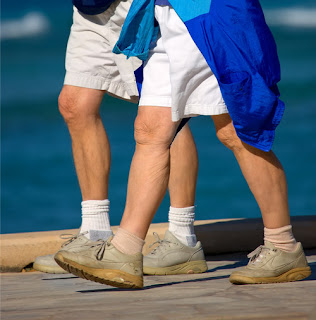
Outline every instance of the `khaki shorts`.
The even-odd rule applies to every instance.
[[[182,118],[200,115],[217,115],[229,112],[228,111],[224,101],[216,78],[206,61],[192,39],[186,27],[174,10],[169,6],[159,6],[155,5],[155,17],[159,24],[160,32],[156,42],[151,44],[149,53],[149,57],[144,66],[144,78],[139,105],[144,106],[148,106],[171,107],[172,120],[177,121]]]
[[[73,21],[67,47],[66,58],[66,72],[64,84],[69,85],[101,90],[105,90],[109,93],[122,98],[135,100],[135,96],[138,96],[138,92],[134,72],[142,63],[136,58],[127,59],[123,54],[118,55],[111,52],[119,36],[120,32],[131,4],[132,0],[117,0],[103,13],[96,15],[86,15],[79,12],[74,6]]]

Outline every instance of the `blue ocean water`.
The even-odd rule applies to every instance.
[[[81,198],[71,154],[71,143],[67,128],[58,112],[57,99],[64,78],[64,56],[72,18],[72,9],[70,1],[12,1],[2,1],[1,43],[1,233],[53,230],[79,227],[81,221],[80,212]],[[280,86],[281,95],[286,104],[286,113],[277,131],[274,149],[287,172],[291,215],[314,215],[316,206],[316,141],[316,6],[314,0],[285,0],[281,1],[263,0],[262,4],[267,21],[276,39],[282,70]],[[211,120],[206,117],[199,117],[191,120],[191,126],[198,148],[200,163],[196,202],[196,219],[246,217],[260,217],[259,210],[232,154],[217,141]],[[112,147],[112,166],[110,180],[111,224],[118,225],[124,208],[128,171],[134,148],[133,131],[133,120],[136,114],[136,106],[107,96],[102,103],[102,115]],[[169,200],[166,196],[153,222],[167,221]]]

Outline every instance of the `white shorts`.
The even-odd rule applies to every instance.
[[[132,0],[117,0],[103,13],[96,15],[86,15],[79,12],[74,6],[73,21],[67,47],[66,58],[66,74],[64,84],[94,89],[105,90],[110,93],[125,99],[134,99],[138,93],[134,72],[142,63],[136,58],[131,58],[127,60],[123,54],[118,55],[113,53],[112,50],[119,37],[120,32],[131,4]]]
[[[151,45],[149,57],[144,66],[144,78],[139,106],[150,106],[171,107],[172,113],[172,120],[177,121],[185,117],[189,117],[199,115],[217,115],[229,112],[228,111],[221,94],[217,80],[201,53],[192,39],[184,24],[180,19],[171,6],[159,6],[155,5],[155,17],[159,24],[160,28],[160,33],[156,42]]]

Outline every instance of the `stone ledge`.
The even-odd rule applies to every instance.
[[[263,227],[261,218],[253,219],[232,219],[210,220],[201,220],[195,222],[195,231],[198,239],[202,242],[205,254],[207,255],[237,252],[247,252],[252,250],[262,243],[263,233]],[[69,230],[8,234],[0,235],[0,272],[21,272],[28,265],[34,262],[37,256],[55,253],[60,247],[65,240],[60,237],[63,234],[76,234],[77,229]],[[296,239],[302,243],[305,249],[316,248],[316,215],[311,216],[298,216],[292,217],[292,221],[293,229]],[[146,255],[152,248],[149,249],[149,245],[155,241],[154,232],[158,234],[161,239],[168,227],[168,223],[157,223],[150,226],[143,252]],[[116,233],[117,227],[113,227],[113,232]]]

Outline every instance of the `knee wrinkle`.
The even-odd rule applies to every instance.
[[[172,140],[172,137],[170,133],[171,130],[155,119],[151,119],[149,120],[143,117],[138,115],[135,120],[134,127],[134,137],[137,144],[144,145],[155,145],[164,147],[169,148],[170,144]]]
[[[79,113],[76,106],[76,102],[73,97],[70,96],[62,91],[58,99],[59,112],[63,117],[66,123],[70,123],[74,121],[79,115]]]
[[[242,148],[242,143],[238,136],[237,135],[234,129],[230,128],[223,128],[219,130],[218,130],[216,134],[217,134],[217,138],[219,139],[221,143],[231,150],[234,151],[236,151]]]
[[[88,124],[95,123],[96,119],[100,118],[98,108],[93,105],[94,102],[86,99],[82,99],[80,96],[76,96],[74,93],[70,93],[66,91],[62,91],[58,99],[59,110],[64,119],[68,126],[77,127],[78,129],[87,125]]]

